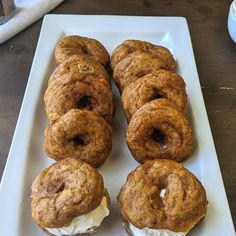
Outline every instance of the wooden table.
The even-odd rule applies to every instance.
[[[122,0],[117,1],[107,0],[67,0],[50,13],[75,14],[98,14],[139,15],[166,16],[184,16],[187,18],[191,34],[199,74],[203,93],[215,143],[228,198],[234,222],[236,224],[236,111],[236,46],[231,40],[227,31],[227,16],[231,0],[210,0],[206,1],[200,0],[164,0],[160,1],[152,0],[132,0],[128,1]],[[41,26],[43,20],[39,20],[28,28],[0,46],[0,177],[1,177],[5,164],[23,97]],[[212,187],[217,187],[217,183],[212,183]]]

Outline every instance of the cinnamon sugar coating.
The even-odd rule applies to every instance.
[[[128,55],[138,50],[139,50],[150,53],[151,54],[155,57],[159,58],[166,63],[167,68],[165,69],[172,70],[175,68],[175,61],[173,57],[168,49],[164,47],[155,45],[148,42],[143,41],[139,40],[126,40],[116,48],[113,52],[111,58],[111,68],[114,70],[117,64],[122,60]]]
[[[40,173],[35,179],[32,185],[32,200],[31,204],[32,208],[32,216],[35,222],[42,228],[59,228],[67,225],[76,217],[90,212],[99,206],[104,195],[104,185],[102,176],[91,166],[79,160],[67,158],[50,166]]]
[[[131,119],[126,132],[126,138],[128,146],[133,156],[138,162],[142,163],[148,160],[157,159],[171,159],[177,161],[182,161],[188,158],[192,151],[193,147],[193,133],[191,127],[184,114],[176,105],[167,99],[162,98],[160,99],[156,99],[145,104],[140,108],[136,112]]]
[[[49,125],[45,132],[45,136],[44,147],[45,153],[50,157],[58,161],[68,157],[81,160],[86,162],[90,164],[95,167],[99,167],[104,163],[108,156],[111,150],[112,144],[112,128],[105,120],[98,116],[94,112],[83,110],[73,109],[69,111],[56,122]]]
[[[166,63],[161,59],[147,52],[138,50],[130,54],[118,63],[114,69],[113,73],[113,77],[118,88],[121,94],[125,87],[139,79],[141,77],[145,75],[150,73],[154,73],[159,70],[162,69],[167,69]]]
[[[206,193],[202,185],[193,174],[186,169],[180,164],[174,161],[168,160],[154,160],[152,161],[148,161],[134,170],[128,175],[126,183],[122,188],[119,194],[118,199],[121,215],[125,222],[127,227],[129,227],[129,222],[139,229],[146,227],[153,229],[167,229],[176,232],[187,232],[199,222],[199,220],[205,216],[207,209],[207,204]],[[164,197],[159,196],[162,189],[166,190]]]
[[[173,72],[164,70],[160,70],[153,74],[148,74],[140,78],[136,81],[125,88],[122,94],[121,98],[127,120],[129,121],[135,112],[142,106],[146,103],[152,100],[156,99],[165,98],[175,103],[180,109],[184,111],[187,100],[187,97],[185,89],[185,83],[183,79],[177,74]]]
[[[68,111],[71,109],[89,110],[94,112],[103,118],[109,123],[112,122],[115,109],[114,104],[113,96],[110,83],[104,79],[97,80],[97,78],[91,75],[81,74],[76,73],[72,74],[64,74],[59,78],[52,81],[49,85],[44,95],[45,109],[49,120],[53,122],[57,120]]]
[[[109,75],[105,69],[100,63],[93,59],[85,55],[75,55],[71,56],[65,60],[59,65],[56,68],[51,75],[49,79],[49,84],[53,81],[57,79],[59,79],[65,75],[77,75],[78,77],[87,76],[92,76],[96,78],[98,80],[104,79],[108,81],[110,83]]]
[[[98,41],[94,39],[80,36],[76,35],[71,35],[73,36],[69,36],[65,37],[59,41],[56,45],[55,52],[55,59],[57,64],[61,63],[69,57],[73,55],[85,55],[97,61],[103,65],[109,64],[108,63],[110,59],[110,58],[108,53],[104,46]]]

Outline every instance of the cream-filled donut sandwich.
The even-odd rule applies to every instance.
[[[84,236],[96,231],[101,224],[105,217],[109,215],[110,201],[107,191],[104,187],[102,176],[97,171],[97,170],[88,164],[79,160],[70,158],[66,158],[52,165],[41,172],[34,180],[32,186],[32,200],[31,204],[32,210],[32,216],[34,220],[48,235],[63,236]]]
[[[118,197],[118,201],[122,217],[127,231],[130,236],[182,236],[187,235],[190,230],[205,216],[207,209],[207,203],[206,194],[204,188],[194,175],[177,162],[170,160],[155,160],[151,161],[148,161],[134,170],[128,175],[126,183],[122,188]]]

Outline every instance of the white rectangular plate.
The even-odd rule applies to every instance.
[[[41,236],[45,235],[35,224],[31,217],[30,200],[31,184],[35,176],[45,168],[49,166],[53,161],[46,157],[43,151],[44,130],[48,123],[44,110],[43,96],[47,85],[47,78],[55,67],[53,53],[56,42],[61,38],[67,35],[76,34],[94,38],[100,41],[111,53],[118,44],[127,39],[138,39],[165,46],[171,50],[178,64],[177,71],[184,79],[187,85],[188,103],[188,117],[193,127],[196,141],[195,149],[191,158],[182,164],[195,174],[205,187],[209,203],[206,218],[188,235],[195,236],[223,235],[230,236],[236,235],[234,229],[225,192],[213,141],[206,113],[193,53],[188,27],[185,18],[179,17],[141,17],[119,16],[47,15],[44,19],[22,106],[1,185],[0,194],[0,223],[1,235],[8,236]],[[126,235],[121,222],[116,198],[121,187],[125,183],[126,177],[138,164],[132,157],[127,147],[125,139],[125,131],[127,126],[121,106],[119,93],[113,85],[116,107],[116,112],[114,124],[114,133],[113,148],[108,160],[99,170],[102,174],[111,197],[111,214],[104,221],[100,229],[95,235],[106,236],[117,236]]]

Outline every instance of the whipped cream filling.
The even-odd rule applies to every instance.
[[[81,215],[73,219],[69,226],[58,228],[46,228],[46,230],[52,234],[57,236],[68,235],[74,235],[80,233],[89,233],[93,231],[93,227],[98,227],[106,216],[108,216],[110,212],[107,205],[107,198],[104,196],[99,206],[95,209],[87,214]]]
[[[159,194],[162,199],[164,199],[166,191],[166,189],[161,189],[160,194]]]
[[[151,229],[146,227],[141,229],[137,228],[133,225],[130,222],[130,229],[134,236],[184,236],[189,232],[177,232],[171,231],[167,229]]]

